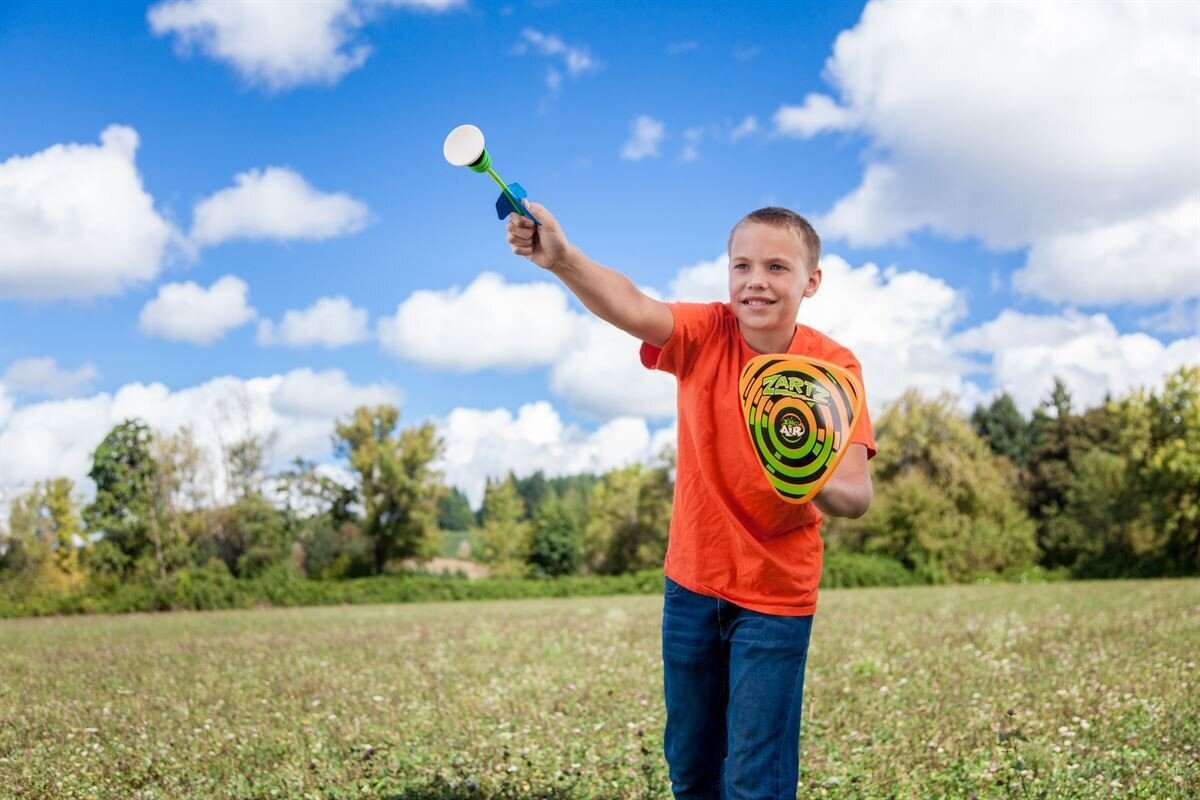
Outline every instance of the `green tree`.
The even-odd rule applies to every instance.
[[[542,470],[538,470],[534,473],[523,478],[516,479],[516,488],[518,493],[524,501],[526,519],[532,518],[537,508],[550,496],[553,491]]]
[[[471,549],[480,562],[490,565],[494,576],[515,578],[524,577],[528,571],[527,564],[531,550],[532,525],[526,518],[525,504],[518,492],[514,476],[510,473],[503,481],[487,481],[482,507],[482,526],[478,534],[478,544]]]
[[[565,504],[551,493],[534,512],[532,523],[532,537],[528,562],[534,575],[538,577],[555,577],[577,573],[582,561],[582,542],[578,522]]]
[[[296,458],[291,467],[276,476],[278,502],[288,539],[298,548],[297,559],[300,570],[306,576],[323,579],[367,576],[373,572],[374,560],[372,541],[362,532],[354,507],[358,492],[352,487],[344,486],[321,472],[316,463]]]
[[[1033,526],[1016,498],[1016,474],[1006,460],[997,460],[984,443],[958,414],[951,395],[928,400],[911,390],[887,408],[876,426],[879,455],[873,462],[877,496],[870,511],[858,522],[864,549],[892,557],[931,580],[957,580],[979,573],[1035,564],[1037,553]]]
[[[467,531],[476,521],[475,514],[471,509],[466,496],[456,487],[452,487],[438,499],[438,525],[442,530],[453,531]]]
[[[209,496],[211,477],[204,452],[196,442],[191,428],[186,426],[171,434],[152,433],[149,449],[155,465],[148,486],[150,517],[150,530],[157,572],[160,576],[185,566],[192,560],[191,541],[202,529],[205,519],[203,506]]]
[[[661,566],[666,550],[673,496],[670,465],[651,467],[635,464],[606,474],[601,482],[594,487],[588,501],[588,517],[583,536],[583,557],[586,571],[598,574],[618,574]]]
[[[116,577],[128,574],[139,560],[153,554],[153,519],[155,471],[156,467],[151,447],[152,432],[142,421],[127,418],[111,430],[95,451],[89,476],[96,484],[96,494],[92,503],[85,507],[83,516],[89,530],[103,534],[103,538],[90,549],[86,559],[90,570]]]
[[[1006,392],[994,399],[988,407],[979,404],[972,415],[971,421],[976,433],[986,441],[994,453],[1006,457],[1014,464],[1021,467],[1025,466],[1028,462],[1033,442],[1033,433],[1030,422],[1020,413],[1011,395]]]
[[[73,482],[65,477],[40,482],[10,503],[9,532],[0,559],[0,578],[18,595],[61,592],[79,586],[85,579],[78,556],[83,534],[78,504],[73,493]]]
[[[1084,506],[1099,502],[1107,509],[1108,490],[1104,488],[1122,468],[1122,428],[1115,405],[1105,405],[1076,414],[1072,410],[1070,396],[1061,380],[1056,379],[1054,390],[1033,418],[1034,444],[1022,481],[1026,491],[1027,510],[1037,527],[1037,540],[1046,566],[1080,568],[1086,562],[1100,557],[1107,547],[1094,526],[1097,516]],[[1121,525],[1128,523],[1126,508],[1111,522]],[[1104,459],[1094,453],[1106,453],[1118,459]]]
[[[438,554],[440,545],[436,524],[438,499],[445,491],[440,475],[431,465],[440,455],[442,444],[431,423],[398,431],[399,410],[388,404],[373,408],[359,407],[347,421],[336,424],[335,446],[339,455],[349,460],[351,468],[359,477],[359,495],[364,511],[363,531],[373,543],[375,574],[382,573],[388,560],[413,557],[423,559]]]

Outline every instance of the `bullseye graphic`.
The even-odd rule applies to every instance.
[[[814,359],[783,355],[761,355],[750,360],[743,370],[739,384],[743,411],[750,439],[768,481],[782,500],[798,504],[808,502],[832,474],[844,453],[862,408],[863,394],[860,382],[853,374],[834,364]]]

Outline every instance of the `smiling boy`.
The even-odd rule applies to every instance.
[[[821,283],[819,237],[804,218],[785,208],[763,208],[738,221],[729,238],[729,301],[725,303],[662,303],[642,293],[626,276],[592,261],[568,241],[556,219],[543,205],[527,203],[542,225],[537,227],[526,217],[510,215],[507,230],[512,250],[555,274],[594,314],[642,341],[642,364],[676,375],[678,386],[678,454],[674,503],[664,568],[663,657],[667,715],[664,748],[675,798],[795,799],[804,674],[822,561],[821,515],[857,517],[866,512],[873,495],[867,463],[876,448],[865,407],[838,468],[810,503],[795,506],[780,499],[764,476],[743,425],[738,380],[745,362],[762,353],[791,353],[833,362],[861,377],[861,367],[851,352],[826,336],[796,322],[801,302],[817,293]]]

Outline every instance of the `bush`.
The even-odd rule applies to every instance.
[[[927,582],[908,570],[897,560],[883,556],[839,551],[825,556],[821,584],[821,588],[884,587],[906,586]]]
[[[225,570],[208,568],[183,570],[163,578],[128,582],[104,591],[83,589],[69,594],[32,596],[19,601],[0,598],[0,617],[37,616],[64,614],[146,612],[168,610],[209,610],[252,607],[256,605],[293,606],[501,599],[660,593],[664,590],[661,569],[615,576],[574,576],[551,579],[486,579],[470,581],[462,578],[426,575],[387,575],[336,581],[325,581],[299,578],[289,567],[275,565],[256,578],[236,580]]]

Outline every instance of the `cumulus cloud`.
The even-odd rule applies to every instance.
[[[1195,207],[1200,187],[1200,16],[1187,4],[1100,3],[1024,4],[895,4],[871,2],[856,27],[840,34],[825,69],[840,101],[813,94],[800,107],[781,107],[775,118],[777,131],[802,137],[852,127],[869,137],[869,161],[860,186],[835,204],[817,227],[856,245],[877,245],[923,228],[954,237],[973,236],[996,248],[1033,248],[1018,287],[1047,299],[1077,302],[1150,302],[1200,294],[1200,260],[1195,245],[1200,223]],[[1129,296],[1125,271],[1156,276]]]
[[[96,367],[90,362],[73,371],[60,368],[53,357],[23,358],[10,364],[0,379],[0,384],[9,391],[59,398],[69,397],[90,392],[91,382],[99,375]]]
[[[1165,345],[1155,338],[1140,332],[1121,334],[1105,314],[1085,315],[1072,310],[1060,315],[1031,315],[1007,309],[994,320],[954,336],[954,345],[963,351],[984,353],[991,357],[990,375],[993,386],[1011,394],[1019,407],[1027,414],[1051,393],[1055,376],[1062,378],[1072,393],[1075,406],[1081,408],[1099,405],[1108,393],[1119,397],[1136,387],[1159,388],[1165,376],[1182,366],[1200,364],[1200,337],[1181,338]]]
[[[630,137],[623,146],[621,153],[623,159],[636,161],[648,157],[659,157],[659,146],[664,136],[665,128],[664,123],[646,115],[641,115],[632,122],[630,128]]]
[[[641,364],[639,356],[640,342],[626,333],[601,320],[590,317],[580,323],[580,331],[573,345],[551,369],[550,384],[552,391],[568,400],[572,408],[590,417],[604,419],[626,416],[640,416],[656,419],[671,417],[676,413],[675,378],[665,373],[648,370]]]
[[[1052,300],[1088,304],[1150,303],[1166,299],[1200,296],[1200,199],[1199,195],[1174,207],[1155,211],[1146,215],[1080,231],[1048,236],[1035,242],[1029,253],[1027,264],[1012,277],[1018,290]]]
[[[217,192],[196,205],[190,240],[195,246],[212,246],[232,239],[319,240],[357,232],[369,222],[369,212],[366,205],[344,193],[326,193],[313,188],[301,175],[287,168],[269,167],[262,170],[252,170],[235,175],[235,186]]]
[[[176,37],[177,49],[186,54],[196,48],[211,58],[230,64],[248,84],[261,86],[275,92],[306,84],[334,84],[350,72],[362,66],[372,50],[367,44],[356,41],[360,28],[374,16],[375,10],[384,6],[406,7],[428,11],[442,11],[464,6],[463,0],[387,0],[357,3],[352,0],[308,0],[299,3],[286,0],[257,0],[253,2],[227,2],[223,0],[168,0],[151,7],[146,17],[155,35]]]
[[[319,345],[328,348],[334,348],[363,341],[371,337],[368,328],[368,311],[353,306],[348,297],[322,297],[307,309],[287,311],[279,323],[268,320],[260,321],[257,333],[257,340],[260,345],[273,345],[280,344],[292,347]]]
[[[232,275],[226,275],[206,289],[193,282],[167,284],[159,288],[157,296],[143,307],[139,317],[139,328],[146,334],[172,340],[190,342],[203,345],[211,344],[229,331],[255,318],[257,312],[247,304],[248,287],[245,282]]]
[[[100,393],[89,397],[27,404],[0,414],[0,492],[9,495],[29,487],[33,482],[59,476],[70,477],[89,494],[95,489],[87,478],[93,451],[112,427],[128,418],[139,418],[158,431],[172,432],[187,424],[212,464],[220,464],[221,446],[252,434],[272,443],[271,456],[277,467],[296,457],[316,459],[331,455],[330,439],[335,419],[347,415],[358,405],[399,404],[403,398],[398,388],[385,384],[354,385],[338,370],[319,372],[301,368],[285,374],[244,380],[232,377],[216,378],[198,386],[173,390],[159,383],[126,385],[112,394]],[[0,386],[0,402],[5,390]]]
[[[4,232],[0,252],[0,296],[37,299],[78,298],[119,294],[130,286],[150,281],[158,274],[176,231],[154,207],[153,199],[144,187],[134,159],[140,139],[134,128],[112,124],[101,133],[100,144],[57,144],[30,156],[12,156],[0,165],[0,231]]]
[[[439,465],[452,483],[462,489],[474,507],[481,503],[486,479],[504,477],[510,470],[523,476],[541,469],[549,476],[605,471],[637,462],[649,462],[655,459],[666,445],[674,442],[674,428],[665,428],[652,432],[643,419],[626,417],[615,419],[589,433],[576,426],[564,424],[558,412],[546,401],[522,405],[516,414],[502,408],[487,410],[459,408],[434,422],[445,443],[445,451]]]
[[[559,286],[544,282],[509,284],[498,274],[484,271],[466,289],[418,290],[398,306],[395,316],[382,318],[378,323],[378,336],[385,351],[430,367],[466,372],[490,368],[520,369],[553,363],[570,347],[581,317],[568,309],[566,294]]]

